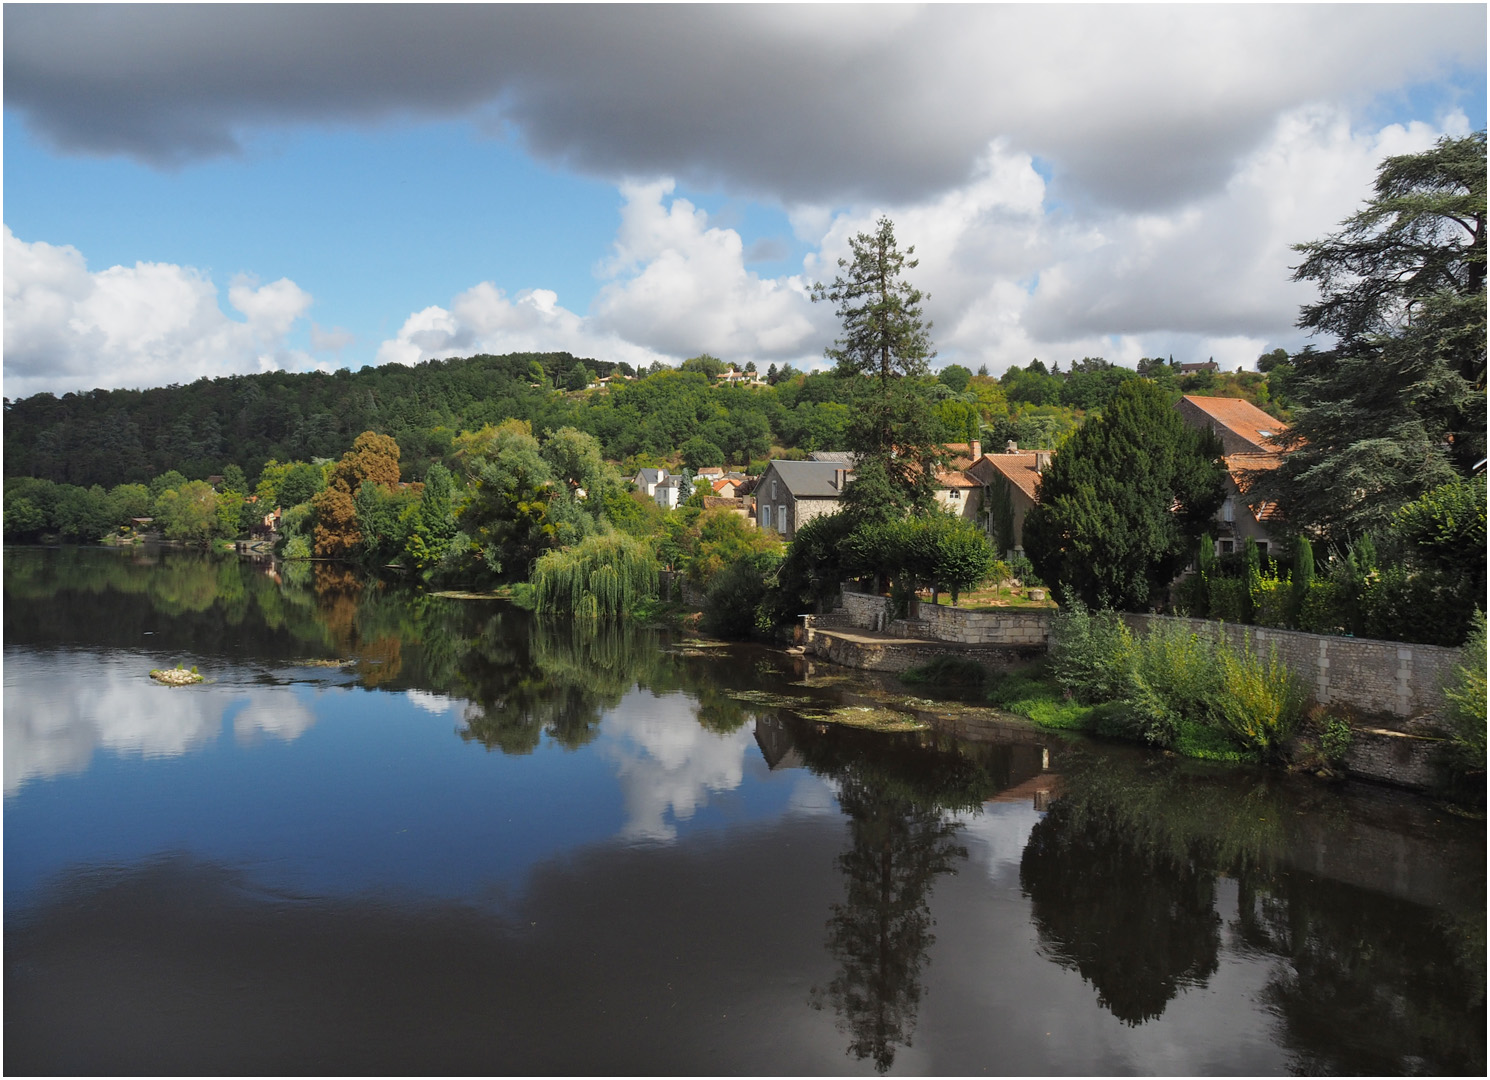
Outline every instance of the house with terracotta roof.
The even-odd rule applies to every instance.
[[[1024,554],[1022,531],[1026,516],[1038,500],[1039,475],[1049,466],[1052,456],[1050,451],[983,454],[966,470],[966,474],[981,484],[983,489],[984,521],[991,541],[1005,559]]]
[[[1247,539],[1253,539],[1262,555],[1279,556],[1282,552],[1282,545],[1272,531],[1272,527],[1281,521],[1275,502],[1259,498],[1254,492],[1257,473],[1277,468],[1283,457],[1279,453],[1230,454],[1224,458],[1227,474],[1224,482],[1226,497],[1215,517],[1216,549],[1219,555],[1241,550]]]
[[[1196,428],[1209,427],[1222,441],[1224,454],[1276,453],[1279,449],[1273,439],[1288,430],[1288,425],[1270,415],[1251,403],[1241,399],[1186,395],[1176,405],[1187,425]]]
[[[1197,428],[1208,427],[1221,439],[1226,467],[1225,498],[1215,517],[1214,529],[1217,554],[1228,554],[1241,549],[1247,539],[1253,539],[1262,554],[1279,554],[1282,547],[1270,527],[1279,521],[1276,503],[1259,499],[1254,490],[1257,473],[1277,468],[1282,456],[1275,439],[1288,430],[1288,426],[1245,400],[1187,395],[1176,405],[1188,426]]]
[[[934,497],[939,506],[969,520],[976,520],[982,504],[982,483],[960,468],[937,470]]]

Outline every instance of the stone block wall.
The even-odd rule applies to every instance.
[[[936,640],[969,644],[987,644],[1043,647],[1048,641],[1054,611],[972,611],[913,601],[910,612],[911,619],[922,624],[926,636]]]
[[[856,592],[844,587],[841,591],[839,611],[848,615],[847,625],[861,629],[885,631],[896,636],[959,644],[979,645],[1044,646],[1048,640],[1053,611],[981,612],[911,601],[907,619],[885,623],[886,597]]]
[[[1402,718],[1439,716],[1444,704],[1442,685],[1461,655],[1458,649],[1223,624],[1202,620],[1138,614],[1123,616],[1131,628],[1144,633],[1159,622],[1178,623],[1198,633],[1211,633],[1218,624],[1234,648],[1239,647],[1249,634],[1254,652],[1265,657],[1274,646],[1282,662],[1305,682],[1312,700],[1322,705],[1339,704],[1370,713],[1387,713]]]
[[[855,628],[873,630],[884,629],[885,616],[887,609],[887,598],[879,595],[861,593],[842,589],[840,596],[840,602],[837,611],[847,617],[847,625]]]

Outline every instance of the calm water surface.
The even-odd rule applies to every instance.
[[[955,703],[905,705],[936,729],[892,735],[834,722],[885,707],[885,695],[855,678],[757,647],[717,647],[631,630],[596,633],[534,620],[503,603],[422,596],[330,569],[286,568],[179,552],[6,548],[4,555],[5,1072],[12,1073],[1485,1073],[1485,828],[1413,799],[1204,766],[983,720]],[[207,682],[178,690],[153,684],[147,671],[179,662],[199,667]]]

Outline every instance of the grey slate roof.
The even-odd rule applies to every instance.
[[[836,474],[845,468],[845,462],[772,460],[770,466],[781,479],[788,492],[797,498],[807,497],[830,498],[840,497],[844,492],[835,484]]]
[[[855,462],[855,453],[847,451],[811,451],[809,455],[811,461],[818,462],[832,462],[847,463],[851,468]]]

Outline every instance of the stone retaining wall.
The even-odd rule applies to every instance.
[[[847,620],[847,625],[862,629],[884,630],[888,603],[887,598],[879,595],[854,592],[844,589],[840,593],[839,606],[835,613],[844,616]]]
[[[1054,611],[972,611],[916,601],[910,603],[909,618],[886,622],[887,599],[882,596],[857,592],[844,588],[841,592],[838,613],[846,618],[848,626],[874,631],[881,631],[900,637],[969,645],[1045,646]]]
[[[925,664],[938,657],[947,656],[971,659],[994,670],[1024,666],[1044,652],[1042,646],[1016,647],[995,647],[926,641],[896,640],[871,640],[840,634],[814,626],[808,646],[812,654],[839,665],[863,670],[896,673]]]
[[[1197,633],[1211,633],[1218,624],[1232,645],[1239,648],[1249,634],[1254,652],[1263,657],[1275,646],[1280,659],[1306,683],[1311,699],[1322,705],[1339,704],[1375,714],[1389,714],[1403,718],[1435,717],[1441,714],[1444,703],[1442,686],[1452,667],[1460,660],[1460,649],[1344,637],[1217,623],[1204,620],[1135,614],[1123,616],[1130,627],[1145,633],[1160,622],[1178,623]]]
[[[925,631],[925,636],[936,640],[969,644],[990,644],[1044,647],[1048,641],[1051,622],[1056,612],[1048,610],[1024,611],[973,611],[913,601],[910,606],[911,619],[920,623]]]

